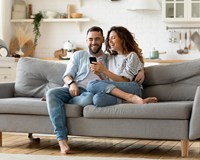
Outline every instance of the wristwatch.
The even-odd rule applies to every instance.
[[[70,87],[71,84],[76,82],[74,80],[70,80],[68,83],[68,87]]]

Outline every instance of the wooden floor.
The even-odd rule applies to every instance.
[[[100,138],[84,137],[80,137],[70,136],[69,139],[69,144],[71,148],[71,152],[68,156],[79,156],[102,157],[110,157],[139,158],[162,159],[181,159],[180,154],[180,141],[161,141],[153,140],[155,141],[147,140],[130,139],[112,138]],[[28,154],[33,155],[37,154],[42,155],[60,155],[59,151],[59,147],[56,140],[54,136],[50,136],[38,135],[34,136],[40,138],[40,143],[34,143],[29,141],[26,134],[19,134],[3,133],[3,147],[0,148],[0,153],[11,154]],[[200,159],[200,141],[196,141],[194,142],[190,142],[189,158],[182,158],[186,160],[196,159]]]

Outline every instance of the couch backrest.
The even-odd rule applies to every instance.
[[[143,84],[144,86],[143,97],[155,96],[157,97],[159,101],[167,101],[194,100],[194,96],[196,91],[197,86],[200,86],[200,59],[195,59],[197,60],[190,60],[183,62],[166,65],[162,65],[150,66],[145,68],[145,80]]]
[[[53,87],[63,86],[64,84],[62,77],[64,73],[66,68],[66,64],[62,63],[47,61],[34,58],[30,58],[26,57],[24,58],[20,58],[17,64],[16,76],[15,91],[15,96],[21,96],[36,97],[40,98],[44,96],[45,96],[45,92],[49,89]]]

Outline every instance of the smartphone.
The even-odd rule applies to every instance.
[[[97,61],[96,57],[89,57],[90,62],[92,65],[93,62],[97,62]]]

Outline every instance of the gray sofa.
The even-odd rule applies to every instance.
[[[200,138],[200,59],[178,63],[167,65],[150,66],[145,68],[144,97],[151,96],[156,96],[159,101],[158,103],[138,105],[139,104],[121,104],[100,108],[90,105],[83,108],[76,105],[65,104],[67,123],[70,135],[104,137],[117,137],[132,138],[149,139],[172,140],[181,140],[181,156],[188,156],[188,146],[189,140],[194,140]],[[62,76],[65,70],[66,64],[41,60],[33,58],[21,58],[17,63],[16,83],[0,83],[0,143],[2,147],[2,132],[17,132],[30,133],[53,134],[52,126],[48,115],[46,102],[39,99],[44,96],[46,91],[50,88],[63,85]]]

